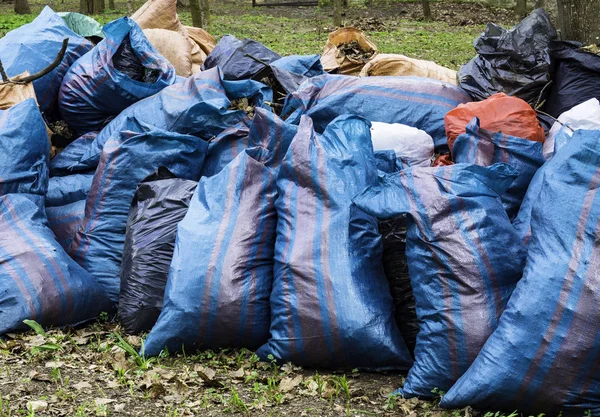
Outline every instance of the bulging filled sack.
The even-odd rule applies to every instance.
[[[359,75],[365,64],[375,57],[377,53],[377,46],[367,38],[361,30],[350,27],[341,28],[331,33],[324,48],[321,60],[325,71],[348,75]]]
[[[99,131],[112,119],[128,107],[141,99],[155,94],[175,82],[176,74],[174,67],[155,49],[135,22],[126,16],[103,26],[107,37],[93,49],[72,65],[62,83],[59,95],[59,109],[62,117],[76,134],[82,135],[91,131]]]
[[[31,75],[41,71],[53,63],[62,47],[63,39],[68,39],[67,48],[64,56],[59,65],[49,73],[33,81],[36,98],[42,112],[49,118],[54,120],[58,118],[57,101],[61,84],[66,73],[76,60],[93,48],[92,43],[69,29],[61,17],[56,14],[50,7],[46,6],[35,20],[8,33],[0,39],[0,58],[8,77],[14,77],[28,71]]]
[[[0,111],[0,154],[3,160],[0,164],[0,335],[25,328],[23,320],[34,320],[43,326],[60,326],[78,323],[95,317],[108,307],[107,299],[101,288],[87,272],[73,261],[59,245],[48,225],[44,208],[44,200],[48,185],[48,163],[50,149],[43,119],[34,100],[29,99],[5,111]]]
[[[377,230],[377,221],[352,204],[351,198],[376,178],[377,172],[370,136],[369,124],[364,119],[353,116],[342,116],[333,121],[321,136],[315,133],[311,119],[304,116],[282,164],[277,180],[278,197],[275,203],[278,220],[276,232],[274,282],[271,297],[271,317],[270,340],[256,352],[264,360],[272,357],[281,362],[289,361],[304,366],[336,368],[408,369],[413,362],[395,322],[389,286],[383,271],[381,238]]]
[[[139,182],[163,165],[179,177],[198,181],[207,147],[206,142],[194,136],[165,131],[144,125],[144,133],[125,131],[110,137],[103,150],[99,165],[95,172],[91,188],[86,201],[84,221],[77,231],[68,253],[95,278],[105,290],[114,306],[118,302],[121,264],[129,208]]]
[[[132,334],[149,331],[156,322],[162,308],[164,293],[174,249],[178,222],[182,220],[187,212],[190,200],[197,185],[196,181],[177,178],[163,166],[157,172],[144,179],[138,187],[132,201],[127,222],[125,243],[120,275],[121,281],[118,314],[125,331]]]
[[[516,176],[514,169],[505,164],[497,164],[488,168],[465,164],[456,164],[451,166],[436,168],[413,167],[380,177],[378,183],[369,187],[354,199],[355,203],[365,211],[384,219],[406,214],[407,239],[406,255],[420,329],[416,339],[415,362],[399,392],[406,397],[433,397],[435,389],[446,391],[466,371],[496,327],[508,300],[523,271],[525,251],[512,226],[499,198]]]
[[[360,72],[360,77],[369,76],[415,76],[434,79],[445,82],[450,84],[457,85],[457,72],[453,70],[446,68],[431,61],[415,59],[399,54],[379,54],[367,62]]]
[[[448,144],[451,151],[458,135],[465,133],[467,125],[476,117],[478,117],[481,128],[506,135],[522,138],[538,142],[544,142],[545,136],[544,130],[539,124],[535,110],[525,101],[516,97],[510,97],[503,93],[497,93],[482,101],[462,104],[447,113],[445,117],[446,132],[448,139]]]
[[[178,76],[187,77],[192,74],[192,61],[189,44],[188,40],[184,36],[177,32],[171,31],[164,29],[144,29],[143,33],[156,50],[172,64]]]
[[[286,122],[298,125],[301,116],[306,115],[312,118],[316,132],[323,132],[326,126],[339,115],[354,114],[373,122],[399,123],[423,130],[433,138],[436,150],[439,152],[448,150],[444,121],[446,113],[462,103],[469,102],[470,98],[464,91],[455,86],[435,80],[415,77],[366,77],[360,78],[338,75],[323,75],[309,79],[297,91],[288,96],[282,115],[289,115]]]
[[[518,174],[515,180],[501,196],[502,202],[511,220],[513,220],[517,215],[530,183],[537,170],[543,165],[544,161],[542,154],[542,144],[518,137],[512,136],[499,132],[494,132],[481,128],[479,120],[475,117],[466,128],[466,133],[460,135],[454,144],[453,151],[453,160],[457,163],[469,163],[484,166],[490,166],[496,163],[503,162],[508,164],[517,170]]]
[[[419,129],[413,127],[395,123],[391,124],[378,122],[372,122],[371,132],[373,147],[374,151],[389,150],[394,150],[397,159],[410,166],[430,166],[434,153],[434,143],[432,138],[425,132]]]
[[[146,355],[156,355],[167,346],[169,352],[228,347],[245,347],[255,349],[268,339],[270,318],[269,299],[273,278],[273,255],[277,217],[274,204],[277,193],[275,185],[276,170],[269,167],[267,150],[257,147],[246,149],[215,176],[201,178],[185,218],[178,225],[176,248],[171,265],[162,312],[145,343]]]
[[[489,339],[470,368],[444,396],[441,403],[443,407],[459,408],[470,405],[478,409],[503,410],[517,410],[528,415],[548,414],[569,416],[600,415],[600,314],[597,307],[600,301],[599,285],[600,237],[600,131],[578,130],[567,144],[538,173],[541,183],[533,208],[527,262],[523,276],[512,295],[498,327]]]

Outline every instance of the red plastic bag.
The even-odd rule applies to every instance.
[[[479,118],[481,127],[488,130],[540,142],[544,142],[545,134],[543,129],[539,124],[535,110],[526,102],[520,98],[507,96],[503,93],[497,93],[482,101],[462,104],[447,113],[445,117],[445,125],[448,144],[451,151],[456,138],[465,132],[466,125],[475,117]]]

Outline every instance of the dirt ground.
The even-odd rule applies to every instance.
[[[97,322],[79,329],[53,330],[48,332],[12,334],[0,342],[0,417],[25,415],[30,416],[167,416],[171,417],[196,415],[209,416],[236,414],[255,416],[381,416],[388,415],[446,417],[478,416],[470,409],[450,411],[438,409],[437,401],[406,400],[388,395],[402,384],[404,375],[397,373],[368,373],[355,370],[344,373],[305,369],[288,364],[278,366],[273,363],[260,362],[252,352],[244,350],[207,351],[192,355],[148,359],[136,355],[142,339],[136,336],[121,336],[119,325]]]

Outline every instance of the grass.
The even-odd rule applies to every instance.
[[[332,27],[329,8],[306,8],[296,9],[288,8],[282,12],[293,17],[276,16],[268,9],[259,8],[253,9],[249,4],[221,4],[214,4],[210,31],[217,39],[226,34],[232,34],[240,38],[249,37],[261,42],[281,55],[321,53]],[[428,59],[450,68],[457,69],[474,55],[472,43],[475,37],[483,31],[483,25],[451,26],[444,21],[430,22],[423,22],[397,17],[393,15],[383,18],[389,30],[368,32],[368,36],[378,46],[380,53],[398,53],[421,59]],[[0,4],[0,37],[7,32],[33,20],[44,4],[48,4],[56,11],[72,11],[78,9],[78,3],[71,0],[51,0],[46,3],[36,0],[31,3],[33,15],[16,15],[8,4]],[[116,10],[93,16],[97,20],[103,24],[126,14],[125,3],[116,2]],[[361,15],[364,7],[355,1],[351,6],[351,15]],[[191,14],[187,11],[179,11],[180,18],[184,24],[191,25]],[[143,3],[138,0],[137,7]]]

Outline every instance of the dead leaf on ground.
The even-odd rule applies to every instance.
[[[100,407],[100,406],[109,404],[117,401],[115,399],[103,398],[96,398],[94,401],[96,407]]]
[[[27,409],[31,412],[35,412],[44,410],[48,407],[48,403],[45,401],[30,401],[28,402],[27,403]]]
[[[48,368],[61,368],[64,364],[64,362],[58,361],[52,361],[45,363],[45,367]]]
[[[51,382],[52,380],[49,375],[41,374],[33,369],[28,375],[28,377],[32,380],[44,382]]]
[[[219,381],[215,379],[216,373],[213,369],[199,365],[194,366],[194,370],[202,380],[206,386],[213,387],[223,387],[224,385]]]
[[[79,391],[84,389],[91,388],[92,388],[92,386],[89,382],[85,381],[81,381],[73,385],[73,389],[74,388]]]
[[[296,377],[292,378],[288,377],[284,377],[281,381],[279,385],[279,390],[285,393],[292,391],[294,389],[302,383],[303,379],[302,375],[297,375]]]
[[[230,378],[241,379],[244,377],[244,371],[243,367],[241,367],[236,371],[230,371],[229,373]]]

